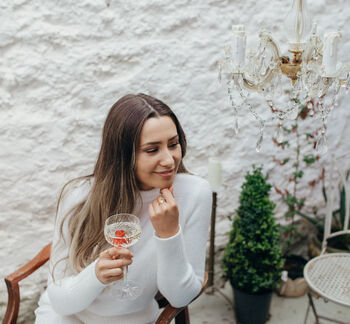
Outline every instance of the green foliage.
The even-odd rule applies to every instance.
[[[287,208],[284,216],[288,224],[280,227],[281,237],[281,243],[283,247],[283,255],[288,256],[291,252],[293,244],[301,237],[295,225],[295,218],[302,213],[308,213],[304,211],[309,209],[309,205],[306,201],[310,196],[301,197],[300,189],[306,187],[315,188],[324,177],[324,168],[318,177],[310,181],[306,181],[306,177],[311,169],[316,169],[319,158],[318,154],[303,154],[303,152],[313,150],[316,145],[316,141],[319,136],[320,129],[317,129],[312,132],[307,132],[308,128],[304,128],[308,123],[313,122],[307,117],[312,117],[318,105],[312,101],[302,103],[298,98],[294,100],[298,105],[298,113],[297,117],[292,124],[287,126],[279,124],[278,127],[282,127],[286,139],[281,143],[277,142],[273,137],[273,141],[276,146],[283,150],[283,160],[274,157],[277,167],[273,169],[280,175],[286,176],[286,180],[283,188],[274,185],[275,190],[281,197],[281,202],[285,204]],[[287,141],[290,145],[284,145]],[[286,153],[290,155],[285,157]]]
[[[293,172],[294,177],[297,178],[302,178],[304,174],[304,171],[302,170],[298,170],[300,171]]]
[[[310,133],[306,133],[305,135],[307,140],[308,139],[311,138],[311,140],[314,136]]]
[[[237,214],[233,222],[233,227],[229,235],[229,242],[225,248],[223,262],[223,268],[227,279],[229,279],[232,285],[237,288],[248,293],[258,294],[273,290],[279,285],[283,263],[281,247],[279,243],[280,235],[275,221],[273,212],[275,205],[269,198],[269,194],[271,187],[262,173],[262,168],[253,166],[253,172],[246,174],[239,200],[240,204],[236,212]]]
[[[311,165],[312,164],[316,161],[316,157],[312,154],[307,154],[309,155],[305,155],[303,159],[303,160],[307,165]]]

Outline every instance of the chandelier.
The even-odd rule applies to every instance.
[[[233,110],[234,120],[233,126],[235,134],[239,132],[238,119],[238,110],[246,107],[259,126],[259,131],[256,149],[259,153],[263,140],[264,128],[267,123],[277,122],[277,138],[285,120],[293,120],[297,118],[300,101],[304,102],[312,117],[320,120],[322,125],[316,144],[316,150],[321,154],[327,152],[326,129],[329,115],[337,103],[337,99],[341,88],[345,86],[347,94],[350,86],[350,63],[344,64],[337,63],[337,47],[342,36],[339,31],[329,32],[324,35],[323,43],[317,33],[317,25],[311,21],[307,7],[306,0],[293,0],[291,8],[285,20],[285,29],[288,37],[288,56],[281,56],[279,48],[269,32],[262,29],[259,33],[259,44],[256,51],[251,50],[246,57],[246,37],[244,25],[233,25],[232,30],[233,45],[225,47],[225,57],[218,62],[219,68],[219,80],[226,79],[228,93]],[[271,117],[260,116],[252,106],[248,99],[253,92],[263,96],[271,113]],[[287,76],[291,80],[286,100],[276,108],[275,99],[282,96],[282,76]]]

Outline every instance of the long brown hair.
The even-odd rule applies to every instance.
[[[103,128],[101,148],[95,165],[93,174],[82,178],[93,178],[93,182],[91,190],[87,197],[75,205],[64,217],[60,227],[60,234],[62,238],[63,222],[70,218],[68,226],[70,242],[65,242],[70,245],[68,258],[69,267],[75,272],[79,272],[95,259],[102,248],[106,246],[103,229],[106,218],[114,213],[132,213],[140,196],[136,174],[136,155],[139,143],[141,130],[146,120],[153,117],[168,116],[172,119],[176,126],[183,157],[186,153],[186,138],[183,130],[177,118],[170,108],[160,100],[144,94],[128,94],[117,101],[111,108],[108,114]],[[63,189],[58,202],[58,207],[61,200],[71,186],[67,184]],[[178,173],[188,172],[181,161],[178,169]],[[74,183],[82,177],[72,181]]]

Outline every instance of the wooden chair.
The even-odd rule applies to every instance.
[[[345,306],[350,307],[350,253],[334,253],[326,254],[327,240],[333,237],[346,234],[350,234],[349,226],[350,210],[350,186],[346,182],[346,174],[345,170],[340,170],[340,177],[335,186],[331,188],[328,196],[324,229],[324,236],[322,244],[322,250],[321,255],[310,260],[306,265],[304,269],[304,277],[310,289],[316,296],[321,297],[326,301],[330,301]],[[344,187],[346,200],[345,208],[346,208],[343,230],[331,233],[332,217],[334,197],[334,193],[340,184]],[[306,324],[310,306],[316,319],[316,323],[319,324],[319,319],[324,319],[334,323],[349,324],[349,321],[345,323],[328,317],[319,315],[314,304],[312,294],[308,292],[309,303],[304,322]],[[334,166],[334,159],[332,162],[332,171]]]
[[[5,280],[8,292],[8,303],[6,312],[3,320],[3,324],[16,324],[20,305],[20,292],[18,283],[46,263],[50,259],[51,246],[51,242],[41,250],[33,259],[13,273],[6,277]],[[161,308],[165,307],[157,319],[156,324],[169,324],[174,318],[176,324],[190,324],[188,306],[177,308],[172,307],[166,299],[159,293],[158,293],[156,297],[158,303]],[[194,300],[201,295],[208,281],[208,275],[205,273],[204,283],[200,292]]]

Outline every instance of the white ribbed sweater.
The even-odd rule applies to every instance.
[[[66,261],[59,262],[54,271],[55,283],[49,274],[47,291],[43,295],[39,303],[40,307],[51,306],[57,314],[73,317],[80,320],[84,323],[120,323],[134,324],[151,323],[156,319],[159,310],[154,297],[159,290],[173,306],[178,307],[186,305],[198,294],[201,288],[204,274],[206,245],[208,234],[212,200],[210,187],[207,181],[195,176],[186,174],[177,174],[173,185],[174,195],[179,208],[180,231],[175,235],[166,239],[162,239],[156,236],[148,215],[148,206],[156,197],[159,193],[159,189],[154,189],[147,191],[141,191],[143,204],[138,215],[140,219],[142,228],[142,237],[132,248],[133,262],[129,267],[128,279],[135,281],[143,288],[142,295],[132,301],[125,301],[113,300],[105,285],[98,280],[95,273],[95,266],[96,260],[77,275],[72,275],[72,272],[65,271]],[[61,242],[58,246],[59,228],[63,216],[78,202],[85,198],[89,192],[91,185],[89,181],[85,181],[68,193],[61,202],[56,222],[50,266],[63,257],[68,255],[69,246]],[[66,220],[63,227],[64,239],[68,241],[68,229]]]

